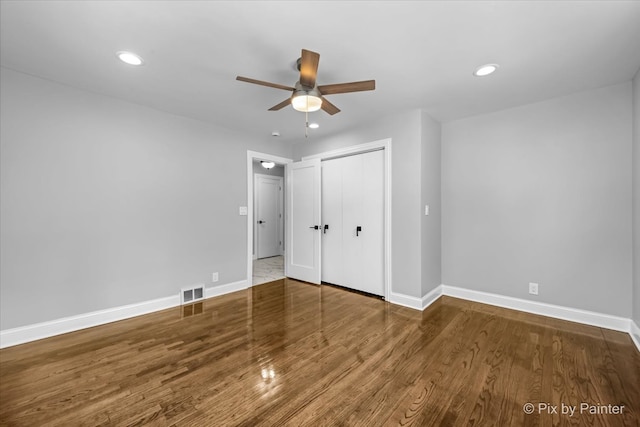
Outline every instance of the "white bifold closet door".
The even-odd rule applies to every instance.
[[[322,162],[322,281],[378,295],[384,295],[384,152],[380,150],[372,152],[329,160]]]

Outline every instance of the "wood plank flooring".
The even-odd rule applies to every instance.
[[[640,426],[640,356],[627,334],[446,297],[442,297],[423,313],[329,286],[316,286],[285,279],[191,305],[173,309],[0,350],[0,426],[400,426],[558,426],[571,425]],[[532,403],[532,414],[525,413],[526,403]],[[575,407],[573,415],[561,413]]]

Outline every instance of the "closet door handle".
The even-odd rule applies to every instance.
[[[329,225],[327,224],[325,224],[323,228],[323,234],[327,234],[326,233],[329,228]]]
[[[362,232],[362,228],[361,226],[357,226],[356,229],[356,236],[359,236],[359,233]]]
[[[320,229],[320,226],[316,225],[315,226],[311,226],[308,228],[318,230]]]

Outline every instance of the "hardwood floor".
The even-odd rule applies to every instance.
[[[627,334],[445,297],[441,298],[423,313],[329,286],[316,286],[285,279],[209,300],[199,305],[177,308],[0,350],[0,424],[4,426],[152,425],[207,426],[391,426],[395,425],[438,426],[481,425],[510,426],[585,425],[640,426],[640,356]],[[527,415],[523,409],[528,402],[533,403],[533,413]],[[598,405],[594,414],[591,409],[579,405]],[[572,416],[561,412],[576,408]]]

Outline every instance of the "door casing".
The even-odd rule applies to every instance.
[[[292,159],[255,151],[247,150],[246,174],[247,184],[247,219],[246,223],[247,233],[247,238],[246,253],[247,259],[246,286],[251,288],[253,273],[253,225],[255,220],[254,215],[254,195],[253,160],[259,160],[270,161],[280,165],[284,165],[293,162]],[[286,179],[284,184],[286,187]]]
[[[384,180],[385,198],[384,206],[385,218],[384,232],[385,236],[384,250],[385,276],[385,299],[389,300],[392,293],[392,265],[391,261],[392,253],[392,231],[391,227],[392,221],[391,211],[392,201],[392,139],[389,138],[362,144],[338,149],[302,157],[302,160],[308,160],[313,158],[328,159],[380,149],[384,149],[385,176]],[[254,220],[253,209],[253,160],[260,160],[271,161],[282,165],[293,162],[293,159],[286,158],[265,153],[248,150],[247,155],[247,248],[247,287],[252,286],[253,249],[253,224]],[[285,216],[288,214],[285,207]],[[287,184],[285,179],[285,189]]]
[[[318,159],[325,160],[384,149],[384,253],[384,296],[386,300],[389,300],[392,293],[392,265],[391,261],[392,255],[392,230],[391,226],[392,222],[391,208],[392,204],[392,139],[388,138],[372,142],[338,149],[307,156],[302,157],[302,160]]]

